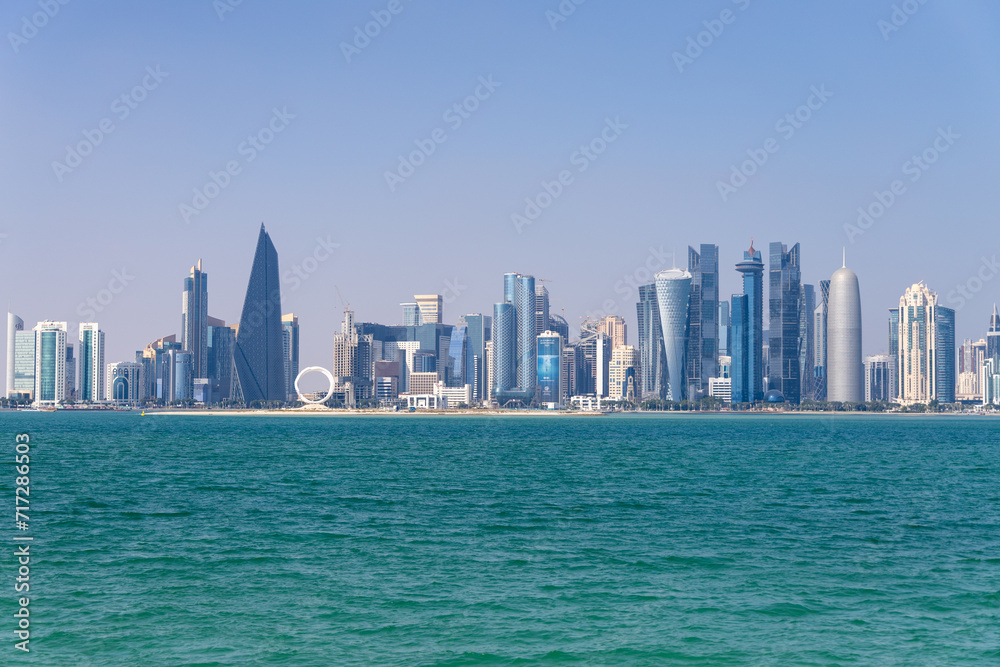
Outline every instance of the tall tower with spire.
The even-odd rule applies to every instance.
[[[827,400],[835,402],[861,402],[865,401],[864,384],[864,369],[862,353],[862,323],[860,289],[857,275],[846,266],[846,249],[843,266],[833,274],[830,283],[829,306],[827,321]]]
[[[761,252],[755,249],[752,239],[750,248],[744,252],[744,259],[735,266],[743,277],[743,295],[733,295],[731,312],[733,348],[732,361],[732,402],[737,403],[756,403],[763,399],[764,392],[763,343],[763,281],[764,265]]]

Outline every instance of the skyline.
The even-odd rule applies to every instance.
[[[997,37],[989,32],[1000,10],[982,1],[962,8],[926,3],[897,31],[881,32],[894,3],[848,3],[833,7],[721,2],[712,7],[626,7],[590,2],[553,27],[545,13],[558,4],[487,7],[403,2],[401,12],[348,63],[339,47],[388,3],[352,7],[240,5],[219,17],[211,5],[141,10],[118,1],[84,11],[65,4],[36,35],[0,56],[0,80],[11,93],[0,104],[8,129],[0,135],[8,156],[1,183],[10,214],[0,229],[0,258],[18,279],[7,282],[11,309],[26,321],[97,321],[108,333],[107,360],[131,359],[137,346],[177,331],[177,291],[199,257],[212,277],[212,316],[238,320],[253,229],[263,220],[274,237],[284,271],[317,263],[304,279],[282,281],[284,310],[302,317],[302,362],[325,363],[342,314],[336,285],[361,321],[397,322],[399,303],[421,293],[443,293],[446,321],[473,312],[488,314],[496,300],[495,277],[511,270],[551,280],[552,313],[565,313],[572,326],[610,300],[634,332],[637,292],[623,282],[651,263],[685,268],[684,249],[718,243],[722,297],[741,292],[734,266],[748,242],[802,244],[802,282],[818,285],[839,267],[843,245],[862,284],[865,355],[888,351],[882,323],[904,289],[922,279],[951,308],[950,293],[985,269],[991,279],[958,311],[956,339],[979,338],[1000,289],[992,263],[998,246],[980,233],[991,228],[993,156],[1000,149]],[[60,181],[52,165],[106,117],[115,128]],[[447,138],[392,192],[384,176],[439,128]],[[728,8],[735,18],[681,73],[673,57]],[[510,221],[566,170],[573,179],[533,223],[518,230]],[[178,209],[232,162],[240,169],[187,225]],[[763,149],[767,159],[723,202],[716,184]],[[579,173],[578,146],[596,140],[614,119],[627,126]],[[38,2],[17,2],[2,8],[0,23],[15,34]],[[888,207],[860,237],[844,232],[861,207],[876,211]],[[240,146],[266,129],[274,136],[250,162]],[[119,291],[91,317],[78,310],[113,285]],[[456,127],[454,106],[470,96],[478,107]],[[948,147],[925,172],[912,157]],[[810,117],[798,129],[786,119],[804,104]],[[288,45],[280,50],[259,49],[262,37]],[[124,37],[110,44],[101,37],[108,25]]]

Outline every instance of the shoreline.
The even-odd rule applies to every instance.
[[[1000,412],[984,413],[913,413],[867,412],[791,411],[761,412],[679,411],[611,412],[525,410],[421,410],[414,412],[405,411],[351,410],[338,409],[326,410],[305,410],[301,409],[283,410],[154,410],[145,410],[143,416],[239,416],[243,417],[264,416],[320,416],[337,417],[388,416],[479,417],[601,417],[625,415],[708,416],[727,417],[800,416],[858,417],[1000,417]],[[133,410],[115,412],[137,412]]]

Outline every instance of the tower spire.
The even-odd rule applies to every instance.
[[[842,268],[846,268],[846,246],[844,246],[843,249],[843,263]]]

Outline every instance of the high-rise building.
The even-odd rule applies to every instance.
[[[497,397],[498,401],[505,402],[500,398],[515,388],[516,380],[515,373],[516,363],[515,323],[516,317],[513,305],[507,301],[494,304],[493,318],[492,345],[492,378],[491,387],[493,395]]]
[[[236,399],[249,404],[257,402],[282,402],[286,401],[285,370],[283,355],[280,288],[278,256],[275,248],[262,223],[260,230],[233,354],[235,373]]]
[[[827,400],[834,402],[850,402],[859,403],[865,401],[865,373],[862,352],[862,317],[859,281],[855,273],[846,266],[846,256],[844,266],[835,272],[831,278],[827,327]]]
[[[986,346],[985,355],[987,359],[995,359],[1000,369],[1000,312],[994,303],[994,308],[986,338]]]
[[[823,280],[819,282],[820,294],[814,312],[814,352],[815,356],[813,396],[816,401],[825,401],[827,394],[827,373],[828,323],[830,280]]]
[[[9,399],[15,397],[23,400],[34,399],[35,386],[36,332],[20,330],[15,332],[14,375],[14,381],[13,396],[8,394]]]
[[[74,353],[74,346],[67,343],[66,350],[66,387],[65,396],[68,401],[76,401],[76,361]]]
[[[688,397],[692,400],[708,396],[709,378],[716,377],[719,352],[719,280],[718,245],[702,244],[699,251],[688,247],[689,265],[688,269],[692,276],[689,312],[689,328],[687,352],[687,371]]]
[[[975,342],[967,338],[960,347],[958,356],[959,370],[957,378],[957,386],[956,397],[958,401],[978,402],[983,400],[983,384],[982,371],[986,358],[987,343],[985,339]]]
[[[537,336],[537,399],[540,404],[551,409],[557,408],[562,405],[562,346],[563,340],[560,334],[550,331],[546,331]]]
[[[814,318],[815,304],[815,287],[810,284],[803,284],[799,318],[800,327],[799,340],[799,348],[801,387],[800,398],[815,398],[815,364],[816,360],[815,349],[815,322]]]
[[[780,391],[787,402],[795,404],[801,401],[800,333],[801,307],[802,295],[800,245],[796,243],[790,250],[780,242],[770,243],[769,290],[769,318],[770,326],[768,379],[770,389]]]
[[[452,388],[464,387],[466,384],[473,385],[475,373],[470,342],[469,329],[467,325],[459,325],[452,328],[448,344],[448,350],[443,381],[445,387]]]
[[[468,327],[469,356],[472,366],[468,373],[473,389],[473,399],[478,402],[487,400],[487,385],[486,380],[487,370],[485,349],[486,351],[486,343],[491,339],[492,317],[476,313],[466,315],[460,319],[459,324]]]
[[[194,400],[194,354],[177,349],[167,350],[166,362],[169,366],[169,379],[166,402]]]
[[[35,371],[34,405],[52,406],[60,404],[65,400],[66,374],[65,364],[67,337],[67,322],[42,321],[34,328],[35,338]]]
[[[569,341],[570,335],[568,322],[561,315],[549,313],[549,329],[561,335],[564,339],[564,343]]]
[[[764,265],[760,251],[755,250],[752,241],[749,250],[745,251],[743,260],[736,265],[736,269],[743,276],[743,295],[747,299],[739,301],[742,309],[737,323],[737,299],[734,295],[732,304],[733,333],[732,331],[733,358],[733,403],[756,403],[763,399],[764,389],[764,367],[763,350],[764,340],[763,317],[764,304],[763,299],[763,279]]]
[[[678,269],[670,269],[656,273],[655,280],[666,361],[664,379],[666,399],[680,401],[686,398],[686,361],[689,300],[691,291],[692,276],[690,272]]]
[[[297,399],[294,383],[299,373],[299,328],[298,317],[293,313],[282,315],[283,347],[283,356],[285,368],[285,383],[287,400],[291,402]]]
[[[623,317],[619,316],[607,315],[597,320],[595,331],[602,333],[609,338],[612,350],[627,343],[627,326]]]
[[[730,355],[731,341],[731,324],[730,305],[728,301],[721,301],[719,304],[719,357],[727,357]]]
[[[1000,313],[995,303],[985,343],[984,360],[981,373],[980,384],[984,404],[1000,405]]]
[[[639,363],[639,354],[636,348],[630,345],[622,345],[612,351],[612,355],[609,370],[610,385],[609,396],[610,400],[624,400],[635,402],[639,392],[637,384],[637,367]]]
[[[888,338],[889,336],[889,354],[897,359],[897,363],[893,366],[893,398],[898,399],[901,395],[901,368],[899,364],[899,341],[900,329],[899,325],[900,309],[896,308],[890,310]]]
[[[183,350],[192,354],[194,377],[203,378],[208,377],[208,275],[202,271],[202,261],[199,259],[197,264],[191,268],[189,277],[184,279],[184,288],[182,300],[182,319],[181,330]]]
[[[133,406],[137,405],[145,398],[144,393],[145,384],[143,374],[143,364],[134,362],[115,362],[107,365],[106,395],[110,403],[121,406],[129,405]]]
[[[100,402],[105,399],[105,338],[97,323],[80,323],[79,328],[80,373],[79,380],[79,397],[81,401]]]
[[[639,286],[639,300],[637,304],[638,341],[639,358],[638,371],[640,387],[639,391],[641,399],[662,399],[666,396],[664,378],[666,361],[659,307],[655,283]]]
[[[335,380],[334,385],[335,391],[344,391],[347,398],[346,402],[349,407],[353,407],[356,399],[366,399],[374,396],[374,334],[362,332],[362,327],[355,324],[353,311],[345,310],[340,333],[334,336],[333,347],[333,366],[332,370]],[[423,353],[436,361],[435,348],[432,344],[430,351]],[[428,367],[427,369],[413,369],[419,372],[437,371]],[[431,328],[436,329],[437,325],[431,324]],[[417,354],[415,349],[411,354]]]
[[[897,339],[897,370],[899,378],[899,401],[905,405],[921,403],[925,404],[935,400],[942,403],[954,403],[955,376],[954,311],[939,305],[937,294],[931,291],[921,282],[908,287],[900,300],[899,309],[891,313],[891,320],[898,320]],[[894,341],[890,337],[890,347],[894,347]]]
[[[420,310],[418,304],[414,302],[408,302],[406,303],[401,303],[400,305],[402,309],[402,326],[416,326],[421,324]]]
[[[527,403],[534,399],[537,374],[536,347],[536,306],[535,281],[534,277],[513,273],[504,274],[504,302],[511,304],[513,311],[510,326],[514,347],[514,386],[504,389],[499,384],[503,379],[502,373],[497,372],[496,398],[502,403],[515,399]],[[500,342],[494,351],[498,361],[506,362],[507,349]],[[495,307],[494,316],[495,328],[500,326]]]
[[[208,336],[208,360],[207,371],[211,386],[210,394],[214,402],[230,399],[233,383],[233,352],[235,344],[236,332],[234,328],[227,326],[224,321],[216,318],[209,317],[207,330]],[[146,383],[148,388],[150,382],[147,377]],[[149,374],[149,368],[144,371]]]
[[[7,331],[6,372],[5,396],[12,399],[15,392],[15,365],[16,343],[17,332],[24,331],[24,323],[22,319],[13,313],[8,312],[7,321]]]
[[[536,324],[535,323],[536,330],[539,334],[549,331],[549,319],[550,315],[549,310],[549,293],[547,289],[541,282],[537,282],[535,290],[536,300],[535,314]]]
[[[563,337],[562,356],[562,362],[560,378],[561,384],[561,399],[565,405],[571,397],[577,394],[577,362],[578,346],[573,344],[566,343]]]
[[[893,368],[896,360],[890,355],[873,355],[865,358],[864,363],[864,400],[868,402],[876,401],[891,402],[893,398],[893,389],[892,385],[894,373]]]
[[[443,296],[434,294],[436,295],[415,295],[414,299],[417,305],[421,324],[439,324],[443,323]]]

